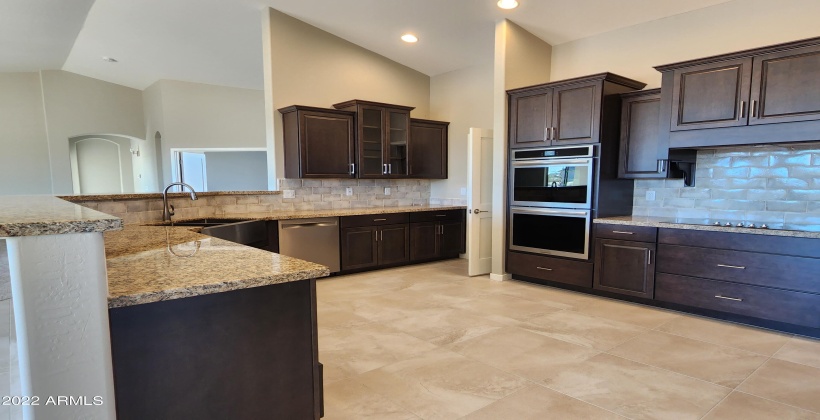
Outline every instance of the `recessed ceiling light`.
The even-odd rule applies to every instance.
[[[414,43],[418,41],[418,38],[414,35],[410,33],[407,33],[403,35],[402,34],[401,39],[405,42],[410,43]]]
[[[519,4],[518,1],[514,0],[499,0],[497,3],[498,7],[502,8],[503,9],[512,9],[517,8]]]
[[[112,57],[104,56],[102,58],[103,61],[114,63],[118,62],[118,60]]]

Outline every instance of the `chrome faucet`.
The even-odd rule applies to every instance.
[[[187,187],[191,192],[191,200],[197,200],[197,196],[195,190],[189,185],[185,183],[181,182],[174,182],[166,186],[162,194],[163,202],[163,221],[170,221],[172,216],[174,215],[174,206],[168,204],[167,195],[168,191],[171,187],[176,186]]]

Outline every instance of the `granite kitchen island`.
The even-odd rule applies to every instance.
[[[123,231],[106,233],[104,237],[109,284],[109,318],[118,419],[173,418],[221,419],[296,418],[320,418],[322,381],[316,333],[315,279],[329,274],[327,267],[198,234],[182,227],[126,226]]]

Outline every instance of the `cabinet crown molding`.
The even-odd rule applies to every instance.
[[[820,44],[820,37],[816,37],[785,43],[776,44],[767,46],[744,50],[723,54],[713,56],[694,59],[657,66],[653,67],[658,71],[663,72],[689,66],[711,63],[748,57],[799,48],[816,45]]]

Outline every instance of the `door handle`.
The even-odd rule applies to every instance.
[[[374,230],[374,242],[378,242],[379,241],[378,236],[378,231],[376,230]]]
[[[652,265],[652,250],[648,249],[647,251],[648,251],[647,265]]]
[[[481,211],[478,209],[474,209],[473,212],[475,214],[483,213],[487,213],[491,211]]]
[[[557,127],[552,127],[551,132],[551,138],[552,140],[556,140],[557,136]]]
[[[440,225],[440,234],[443,235],[444,233],[444,225]]]
[[[545,127],[544,131],[544,135],[545,139],[544,141],[548,141],[549,139],[549,127]]]
[[[392,173],[392,164],[388,164],[388,171],[391,175]]]

